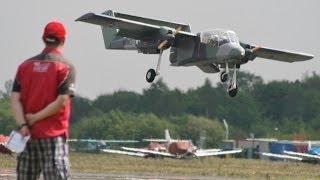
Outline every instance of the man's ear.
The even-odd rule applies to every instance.
[[[65,43],[65,38],[64,38],[60,40],[60,45],[64,45]]]

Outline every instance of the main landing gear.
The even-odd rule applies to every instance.
[[[237,65],[235,64],[234,63],[233,76],[229,83],[227,91],[230,97],[235,97],[237,94],[238,86],[237,88],[236,79]],[[226,63],[226,70],[221,72],[220,77],[221,82],[226,82],[228,79],[229,74],[229,70],[228,63]]]
[[[225,71],[222,71],[220,75],[220,79],[222,83],[223,81],[223,83],[227,81],[229,76],[229,72],[228,63],[226,63],[226,67]]]
[[[160,52],[159,56],[156,70],[152,69],[149,69],[146,74],[146,78],[147,82],[152,83],[154,80],[156,76],[160,74],[160,69],[161,59],[163,51],[163,49],[161,49]]]

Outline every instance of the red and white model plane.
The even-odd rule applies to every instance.
[[[193,144],[191,140],[177,140],[171,138],[168,130],[165,130],[165,135],[166,139],[145,139],[143,140],[151,143],[145,148],[138,148],[122,147],[121,150],[104,149],[103,152],[112,153],[122,154],[135,156],[146,157],[165,157],[176,158],[180,159],[185,158],[201,157],[214,156],[230,154],[241,153],[242,151],[241,149],[233,150],[228,150],[224,151],[221,149],[199,149],[195,146]]]

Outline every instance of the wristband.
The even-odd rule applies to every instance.
[[[18,125],[18,130],[22,129],[24,126],[28,126],[28,124],[26,123],[21,124],[19,127]]]

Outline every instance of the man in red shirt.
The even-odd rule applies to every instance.
[[[43,172],[44,179],[69,179],[69,170],[68,147],[67,142],[70,111],[71,106],[69,97],[73,97],[75,92],[75,69],[71,62],[64,58],[62,52],[65,41],[66,31],[63,25],[59,22],[53,21],[46,25],[42,38],[46,48],[39,54],[25,61],[19,65],[16,75],[11,96],[11,101],[12,111],[20,132],[23,136],[32,135],[24,151],[18,155],[17,174],[18,179],[38,179]]]

